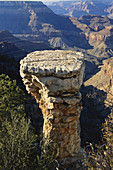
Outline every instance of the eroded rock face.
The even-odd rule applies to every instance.
[[[74,51],[69,51],[57,50],[55,51],[44,51],[38,52],[38,51],[28,54],[27,57],[20,61],[20,73],[27,90],[27,91],[33,95],[38,103],[42,111],[44,119],[43,132],[45,142],[48,141],[50,145],[55,143],[59,149],[59,155],[58,159],[62,165],[70,164],[75,161],[79,159],[81,155],[80,148],[80,127],[79,120],[80,114],[82,107],[80,102],[81,98],[81,95],[79,91],[83,81],[84,69],[84,63],[82,53],[78,53]]]
[[[113,104],[113,57],[112,57],[108,59],[103,61],[103,64],[100,71],[95,75],[88,80],[83,84],[86,86],[91,86],[91,85],[95,87],[100,90],[103,90],[106,94],[106,100],[104,101],[107,107],[112,106]]]
[[[84,82],[84,85],[81,90],[82,94],[82,98],[83,110],[81,113],[81,136],[82,146],[87,145],[87,143],[98,143],[102,141],[102,129],[100,129],[104,126],[102,125],[105,121],[105,120],[111,112],[111,110],[113,107],[113,57],[103,61],[103,65],[101,65],[101,68],[99,72],[98,72],[93,76]]]

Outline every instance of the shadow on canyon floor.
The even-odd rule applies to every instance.
[[[88,143],[100,143],[102,138],[102,134],[101,129],[106,117],[110,114],[110,108],[107,108],[104,103],[105,100],[108,94],[101,90],[99,90],[96,88],[92,86],[86,86],[88,87],[82,86],[81,90],[82,96],[82,101],[83,109],[81,113],[80,121],[81,127],[81,144],[83,148]]]

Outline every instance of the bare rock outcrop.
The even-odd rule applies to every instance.
[[[66,165],[71,164],[76,161],[80,158],[82,154],[80,148],[80,125],[79,120],[80,114],[82,107],[81,102],[81,95],[79,91],[83,81],[84,69],[84,63],[82,53],[77,52],[73,51],[62,51],[64,50],[48,51],[47,50],[39,52],[38,51],[28,54],[27,57],[20,61],[20,73],[27,90],[27,91],[33,95],[38,103],[42,111],[44,120],[43,131],[44,138],[45,142],[48,141],[50,145],[55,143],[59,149],[59,154],[58,159],[61,164],[65,166]]]

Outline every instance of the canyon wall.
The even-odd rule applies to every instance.
[[[91,85],[96,88],[100,90],[105,92],[106,93],[106,97],[104,102],[107,108],[108,107],[109,107],[113,105],[113,57],[111,58],[110,58],[106,60],[103,61],[103,65],[101,66],[101,70],[95,75],[84,83],[85,86],[91,86]]]
[[[62,51],[64,50],[49,51],[38,51],[28,54],[20,63],[20,74],[28,92],[34,96],[42,111],[44,120],[43,131],[43,138],[46,144],[47,141],[52,148],[55,143],[57,149],[59,149],[59,153],[58,160],[61,165],[66,166],[70,166],[77,161],[82,157],[82,153],[80,147],[81,140],[80,139],[80,125],[79,120],[80,114],[82,107],[81,102],[81,94],[79,91],[83,81],[84,69],[84,63],[82,53],[77,52],[73,51]]]

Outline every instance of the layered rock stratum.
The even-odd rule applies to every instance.
[[[80,148],[80,125],[79,120],[81,109],[82,109],[80,88],[82,84],[83,80],[84,70],[84,64],[83,57],[82,53],[77,52],[73,51],[62,51],[64,50],[48,51],[47,50],[39,52],[38,51],[28,54],[24,59],[20,61],[20,74],[28,92],[34,96],[42,111],[44,120],[43,131],[44,141],[49,143],[50,146],[54,146],[52,145],[55,144],[57,149],[59,148],[59,154],[58,159],[61,165],[66,166],[71,164],[79,160],[82,156]]]
[[[82,146],[87,145],[87,141],[89,143],[97,143],[101,141],[102,137],[102,133],[101,128],[103,127],[102,125],[105,121],[105,120],[111,112],[111,110],[113,107],[113,57],[103,61],[103,65],[101,65],[100,71],[86,81],[85,80],[84,85],[81,92],[82,94],[82,98],[83,110],[81,113],[81,136]]]
[[[113,106],[113,57],[111,58],[110,58],[106,60],[103,61],[103,64],[100,71],[95,75],[88,80],[83,84],[86,86],[91,86],[91,85],[95,87],[100,90],[104,91],[107,95],[105,100],[104,102],[107,107]]]
[[[91,14],[95,14],[107,16],[107,15],[112,14],[113,4],[112,5],[112,0],[77,0],[73,1],[66,1],[50,2],[46,3],[50,9],[52,9],[55,13],[60,14],[67,15],[75,17],[79,17],[78,18],[82,16],[83,15]]]
[[[32,41],[32,43],[28,42],[23,42],[26,44],[13,43],[18,47],[30,52],[38,50],[50,49],[49,46],[54,47],[60,49],[73,49],[77,50],[82,51],[89,54],[88,56],[91,60],[92,54],[96,59],[96,57],[103,58],[107,58],[113,54],[113,49],[112,45],[113,37],[113,20],[103,16],[97,15],[99,10],[103,11],[102,14],[106,13],[104,9],[100,4],[100,2],[94,1],[87,1],[78,3],[78,5],[81,9],[82,6],[80,4],[82,3],[83,7],[84,10],[95,11],[97,12],[89,12],[88,15],[83,16],[83,15],[80,10],[80,15],[82,17],[78,19],[73,17],[57,15],[49,8],[41,2],[37,1],[38,2],[32,1],[31,2],[25,1],[0,1],[0,30],[7,30],[17,37],[26,40]],[[101,4],[107,4],[105,1]],[[63,2],[68,4],[72,2]],[[71,9],[71,6],[68,7]],[[89,4],[87,7],[87,3]],[[91,10],[89,9],[91,6]],[[102,7],[102,9],[99,8]],[[98,4],[98,9],[97,7]]]
[[[54,12],[41,2],[37,1],[38,2],[32,1],[0,1],[0,24],[0,30],[7,30],[11,32],[13,34],[20,38],[23,38],[28,40],[32,40],[34,43],[39,42],[43,42],[55,47],[67,48],[69,46],[73,46],[75,45],[81,47],[84,46],[84,49],[87,45],[88,47],[88,43],[85,38],[85,37],[80,34],[80,30],[76,28],[76,27],[70,20],[68,16],[67,17],[58,15],[57,16]],[[81,45],[82,42],[82,46]]]
[[[1,31],[0,34],[0,42],[3,42],[12,43],[17,47],[20,49],[25,51],[29,53],[30,52],[38,50],[40,51],[41,50],[46,50],[44,49],[48,50],[51,49],[51,48],[42,42],[34,42],[34,43],[30,41],[26,40],[22,40],[18,38],[11,34],[8,30],[3,30],[5,31]],[[15,49],[11,49],[10,52],[14,53],[12,52],[15,51]],[[18,52],[18,56],[21,56],[21,52]],[[8,52],[7,50],[4,52]],[[12,56],[13,57],[14,57],[13,53]],[[1,54],[1,50],[0,52]]]

